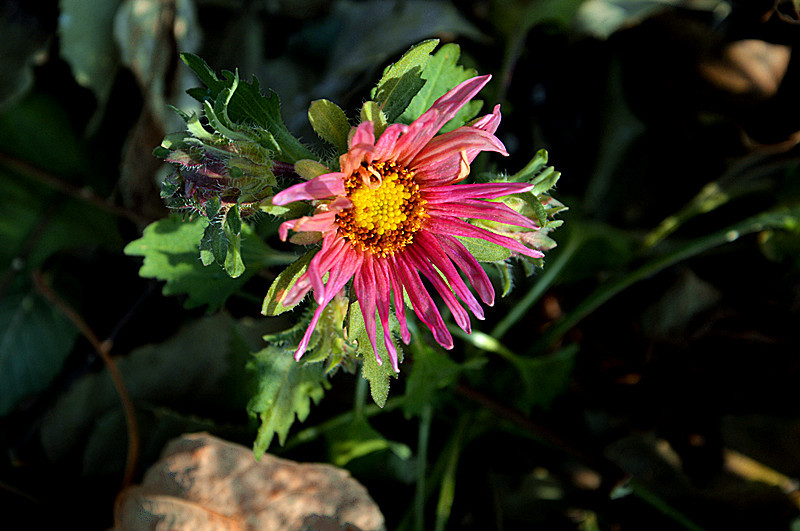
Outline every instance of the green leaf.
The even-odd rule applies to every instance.
[[[143,460],[156,459],[158,450],[171,438],[188,430],[224,430],[224,424],[196,416],[213,412],[221,418],[234,418],[244,410],[255,388],[251,375],[244,370],[253,350],[258,348],[263,330],[255,329],[249,321],[236,322],[223,312],[210,317],[199,318],[162,343],[145,345],[117,358],[116,364],[133,401],[142,407],[136,409],[141,429]],[[52,463],[81,456],[87,474],[106,469],[101,456],[116,458],[117,474],[125,460],[126,432],[120,399],[107,370],[90,372],[77,380],[61,393],[41,422],[41,444]],[[180,425],[176,426],[176,413],[169,411],[170,407],[180,408],[183,415]],[[108,423],[113,421],[117,430],[108,430]]]
[[[27,292],[6,293],[0,300],[0,390],[0,416],[6,415],[21,400],[44,390],[52,381],[58,373],[71,350],[78,334],[77,330],[63,314],[40,296],[30,287]]]
[[[467,69],[459,65],[460,47],[452,42],[441,47],[430,59],[424,67],[421,76],[425,83],[402,114],[398,120],[404,123],[411,123],[431,107],[436,100],[458,84],[477,75],[477,71],[473,69]],[[463,125],[476,116],[482,106],[482,101],[474,100],[466,104],[440,131],[447,132]]]
[[[478,369],[486,363],[486,358],[477,358],[461,365],[454,361],[448,356],[417,341],[416,345],[420,348],[414,348],[414,355],[412,369],[407,381],[403,405],[404,413],[406,417],[421,415],[425,407],[434,403],[441,390],[446,389],[455,383],[463,371]]]
[[[114,18],[121,0],[59,0],[60,13],[58,20],[59,52],[69,65],[76,80],[81,86],[88,87],[103,105],[107,99],[118,67],[119,59],[113,36]]]
[[[270,90],[267,96],[262,95],[258,80],[254,77],[251,83],[239,81],[237,75],[229,71],[222,71],[224,79],[220,79],[204,60],[194,54],[184,53],[180,57],[196,74],[207,87],[207,91],[192,90],[191,95],[202,102],[206,97],[216,101],[221,92],[227,89],[233,92],[227,96],[231,99],[226,107],[227,115],[231,121],[239,125],[256,124],[264,128],[271,136],[261,138],[261,143],[266,147],[275,150],[277,158],[285,162],[293,163],[302,159],[315,159],[314,154],[289,132],[280,115],[280,103],[277,94]],[[274,139],[274,146],[270,141]]]
[[[337,149],[339,153],[345,153],[348,149],[347,139],[350,129],[350,125],[344,112],[337,104],[325,99],[320,99],[312,102],[309,108],[308,115],[309,121],[313,129],[322,139],[331,144]]]
[[[513,363],[519,373],[524,385],[522,395],[514,402],[524,411],[529,411],[532,407],[537,406],[548,408],[554,399],[566,389],[572,373],[578,348],[578,344],[573,344],[551,355],[539,357],[516,357]]]
[[[198,257],[198,246],[204,238],[206,220],[199,218],[185,223],[177,216],[172,216],[150,224],[145,230],[141,238],[130,243],[124,249],[125,254],[144,257],[144,262],[139,272],[140,276],[147,278],[155,278],[166,282],[163,289],[163,295],[189,294],[184,306],[191,308],[208,305],[208,311],[214,311],[224,305],[226,299],[241,288],[247,280],[257,273],[260,268],[281,261],[271,256],[277,254],[260,240],[248,225],[241,226],[243,234],[241,260],[249,266],[242,275],[232,279],[221,267],[212,266],[205,267]]]
[[[254,453],[257,459],[268,449],[275,435],[278,434],[280,445],[284,444],[287,435],[296,418],[301,422],[306,419],[310,411],[311,401],[317,403],[321,400],[328,385],[322,364],[316,363],[312,364],[295,361],[290,351],[278,347],[270,346],[255,354],[248,366],[258,380],[258,391],[247,406],[249,414],[260,419],[261,423],[254,446]]]
[[[425,81],[421,75],[425,66],[430,59],[430,54],[438,44],[439,39],[429,39],[413,46],[395,63],[385,69],[382,77],[371,93],[372,99],[378,103],[391,124],[402,113],[424,85]]]
[[[359,304],[353,302],[350,306],[349,319],[349,339],[357,341],[357,354],[362,357],[363,362],[362,369],[362,377],[369,382],[371,395],[375,404],[382,408],[388,398],[390,379],[398,377],[391,364],[389,354],[383,339],[383,328],[380,320],[376,318],[376,346],[383,363],[378,363],[375,353],[369,339]],[[399,325],[393,315],[389,321],[393,331]],[[402,361],[402,350],[398,347],[398,362]]]
[[[378,451],[390,450],[403,460],[409,459],[412,453],[409,447],[404,444],[388,440],[373,428],[369,424],[363,417],[357,417],[350,423],[342,428],[326,432],[326,438],[328,439],[332,463],[337,466],[343,467],[353,460]]]
[[[500,245],[478,238],[458,237],[459,240],[475,258],[480,262],[499,262],[508,259],[512,253],[509,249]]]
[[[303,255],[281,272],[271,285],[266,295],[262,305],[262,314],[268,316],[275,316],[290,310],[297,305],[284,306],[283,301],[289,290],[303,273],[305,273],[310,262],[313,257],[319,250],[313,249]]]

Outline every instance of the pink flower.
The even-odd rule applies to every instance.
[[[436,133],[491,79],[491,75],[468,79],[444,95],[410,125],[391,124],[376,141],[372,121],[363,121],[351,134],[348,152],[340,156],[340,171],[328,173],[291,187],[275,195],[272,204],[283,205],[300,200],[316,200],[318,205],[314,214],[281,224],[280,237],[285,240],[289,229],[301,232],[313,231],[322,233],[322,247],[284,299],[284,304],[295,304],[312,289],[318,307],[294,357],[301,358],[323,309],[351,279],[365,322],[366,330],[378,362],[383,363],[376,347],[376,310],[382,325],[384,340],[394,371],[399,372],[396,347],[390,333],[388,320],[392,303],[401,328],[401,338],[407,345],[411,337],[405,319],[404,291],[419,319],[431,330],[437,343],[450,350],[454,342],[431,295],[420,278],[421,272],[449,308],[457,324],[470,334],[470,320],[463,303],[479,320],[484,318],[482,307],[459,273],[464,274],[484,304],[493,305],[495,293],[486,273],[457,237],[479,238],[535,258],[544,256],[516,240],[467,223],[464,218],[484,219],[537,230],[535,223],[500,202],[484,201],[530,190],[533,186],[525,183],[456,184],[469,174],[470,164],[480,151],[492,151],[507,155],[504,145],[494,134],[501,118],[498,104],[491,113],[469,124],[435,137]]]

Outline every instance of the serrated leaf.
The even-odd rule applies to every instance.
[[[144,231],[142,237],[128,244],[123,251],[128,255],[144,257],[144,262],[139,272],[140,276],[165,281],[163,291],[164,295],[188,294],[185,307],[191,308],[207,305],[210,312],[223,306],[227,298],[241,288],[248,279],[257,273],[260,268],[280,261],[272,258],[274,251],[261,241],[248,225],[243,225],[242,260],[249,266],[241,276],[232,279],[221,267],[213,266],[205,267],[198,258],[198,247],[204,234],[206,222],[200,218],[185,223],[177,216],[172,216],[150,224]]]
[[[370,383],[370,392],[374,402],[382,408],[388,399],[390,379],[398,377],[391,364],[389,354],[383,339],[383,329],[380,319],[376,319],[376,346],[383,364],[378,362],[366,331],[364,320],[359,304],[355,303],[350,305],[349,318],[349,338],[357,342],[356,352],[363,359],[362,370],[362,377]],[[398,326],[396,319],[392,316],[389,324],[393,329]],[[402,351],[398,346],[398,362],[402,361]]]
[[[338,105],[326,99],[320,99],[312,102],[309,108],[308,115],[309,121],[313,129],[322,139],[331,144],[337,149],[339,153],[344,153],[348,150],[347,140],[350,129],[350,125],[344,112]]]
[[[296,418],[301,422],[305,420],[310,412],[311,402],[317,403],[321,400],[328,385],[322,364],[310,364],[295,361],[290,351],[278,347],[270,346],[253,355],[254,359],[248,364],[248,368],[255,373],[258,383],[258,391],[247,406],[249,414],[260,419],[261,423],[254,446],[254,453],[257,459],[268,449],[276,433],[282,446],[290,429]]]
[[[436,51],[424,67],[421,76],[425,83],[401,115],[399,121],[406,123],[411,123],[431,107],[436,100],[458,84],[477,75],[475,69],[467,69],[459,65],[460,47],[453,43],[448,43]],[[442,127],[441,132],[447,132],[463,125],[476,116],[484,103],[478,99],[469,102],[459,110],[455,117]]]
[[[60,311],[38,295],[31,287],[28,290],[5,294],[0,301],[0,390],[0,416],[6,415],[21,400],[40,392],[48,386],[58,373],[71,350],[78,333],[77,329],[71,323]]]
[[[201,101],[208,97],[215,101],[222,91],[232,88],[236,82],[236,90],[230,96],[230,100],[226,108],[228,119],[240,125],[254,123],[267,130],[276,144],[270,145],[269,138],[262,138],[262,144],[276,152],[276,158],[286,162],[293,163],[302,159],[315,159],[314,154],[289,132],[280,115],[280,103],[277,94],[270,90],[267,96],[262,94],[258,80],[254,77],[250,83],[238,80],[236,75],[229,71],[222,71],[223,79],[220,79],[204,60],[194,54],[184,53],[180,57],[196,74],[207,87],[207,91],[200,90],[190,91],[191,95]]]
[[[275,316],[290,310],[297,305],[284,306],[283,301],[289,290],[303,273],[307,270],[309,264],[314,255],[319,251],[313,248],[284,269],[273,282],[268,291],[262,304],[262,314],[266,316]]]
[[[425,83],[422,77],[422,71],[430,58],[430,54],[438,44],[439,39],[430,39],[414,45],[395,63],[385,69],[382,77],[371,93],[372,99],[376,101],[386,116],[389,122],[393,122],[403,112]]]

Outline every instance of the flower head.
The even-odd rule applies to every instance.
[[[322,247],[287,295],[284,304],[296,303],[311,290],[319,305],[296,352],[296,359],[303,355],[323,309],[351,279],[364,318],[367,334],[380,364],[381,360],[376,347],[376,311],[382,325],[385,343],[394,370],[399,372],[397,354],[388,323],[392,304],[400,324],[402,341],[409,343],[410,335],[405,319],[404,292],[418,318],[431,330],[438,344],[452,349],[453,339],[421,277],[425,277],[450,310],[459,327],[470,333],[470,319],[462,304],[481,320],[484,310],[458,271],[462,272],[484,304],[493,305],[495,292],[484,270],[457,238],[479,238],[535,258],[543,256],[541,251],[527,247],[517,240],[468,223],[465,219],[482,219],[537,230],[537,224],[500,202],[485,201],[532,189],[529,183],[456,184],[468,176],[471,163],[480,151],[492,151],[507,155],[504,144],[494,135],[501,118],[498,104],[490,114],[450,132],[436,136],[439,130],[491,79],[489,75],[466,80],[434,102],[430,109],[409,125],[391,124],[376,140],[372,121],[364,121],[351,133],[348,151],[340,157],[340,171],[327,173],[289,188],[273,196],[273,204],[281,205],[300,200],[316,201],[315,214],[282,223],[279,234],[285,240],[289,231],[322,233]]]

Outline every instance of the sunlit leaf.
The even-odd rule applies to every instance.
[[[305,420],[310,412],[311,402],[317,403],[321,400],[328,385],[322,364],[298,362],[294,360],[292,352],[279,347],[269,346],[254,355],[253,359],[248,365],[258,382],[258,390],[248,405],[248,411],[251,416],[258,417],[261,423],[254,446],[255,457],[260,457],[269,447],[275,435],[279,438],[280,444],[284,443],[289,430],[296,419],[301,422]]]
[[[207,305],[210,312],[223,306],[227,298],[241,288],[247,280],[257,273],[260,268],[272,263],[280,263],[283,259],[259,239],[248,225],[242,224],[241,261],[248,267],[239,277],[231,278],[222,267],[214,264],[205,267],[200,258],[200,244],[204,237],[206,221],[199,218],[192,221],[183,221],[177,216],[172,216],[153,223],[146,227],[141,238],[130,243],[125,248],[125,253],[132,256],[143,256],[144,262],[139,273],[143,278],[155,278],[166,282],[163,289],[164,295],[188,294],[185,305],[189,308]]]

